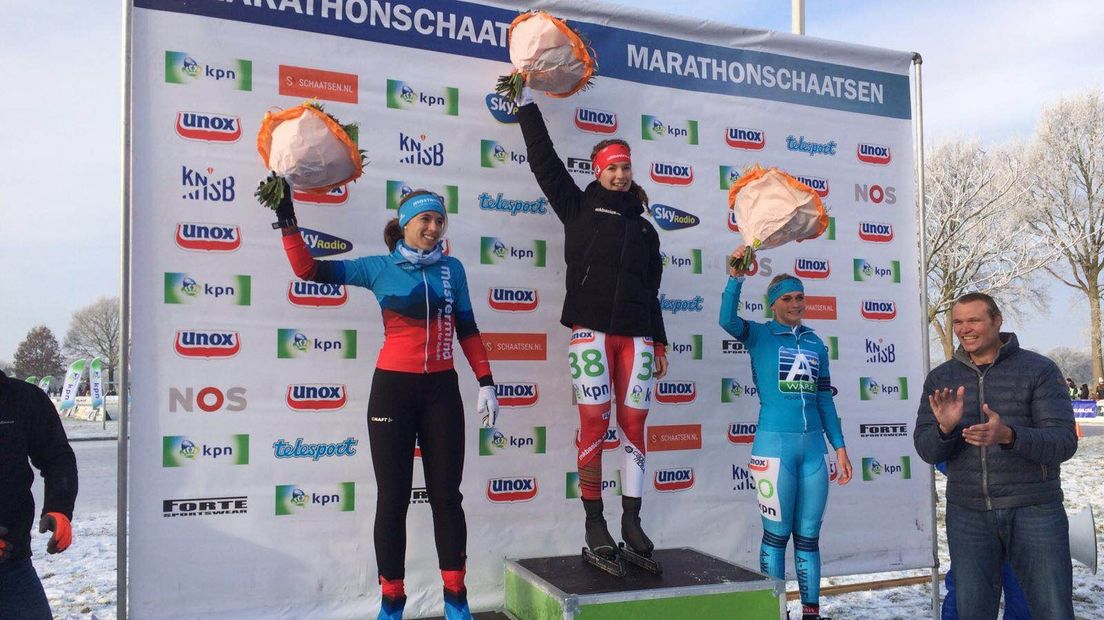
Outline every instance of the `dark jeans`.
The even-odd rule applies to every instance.
[[[52,620],[51,610],[40,580],[29,558],[0,563],[0,620]]]
[[[955,574],[959,617],[963,620],[993,620],[997,618],[1002,586],[1002,564],[1008,561],[1020,582],[1032,617],[1050,620],[1072,620],[1072,569],[1068,532],[1068,520],[1061,502],[987,511],[976,511],[948,503],[946,524],[951,561]]]
[[[1002,574],[1005,606],[1003,620],[1032,620],[1023,591],[1010,565],[1006,562],[1002,566]],[[945,579],[946,595],[942,603],[941,620],[958,620],[957,601],[953,566],[947,570]]]

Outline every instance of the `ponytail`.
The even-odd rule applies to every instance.
[[[403,239],[403,233],[402,229],[399,225],[399,220],[396,216],[386,223],[383,233],[384,241],[390,251],[394,251],[399,240]]]

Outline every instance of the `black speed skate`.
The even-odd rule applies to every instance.
[[[588,547],[581,548],[583,559],[588,563],[614,576],[621,577],[625,576],[625,568],[618,553],[616,543],[608,531],[603,514],[603,503],[601,499],[595,500],[584,500],[583,502],[586,513],[585,530],[585,539]]]
[[[641,498],[622,496],[622,503],[623,507],[621,535],[624,542],[619,545],[619,550],[622,556],[629,562],[647,571],[657,575],[662,575],[662,565],[651,557],[654,549],[654,545],[641,528],[640,519]]]

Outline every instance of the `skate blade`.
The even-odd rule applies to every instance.
[[[616,577],[624,577],[626,572],[624,565],[619,555],[612,558],[607,558],[595,553],[589,549],[584,547],[582,550],[583,559],[589,564]]]
[[[643,555],[636,552],[623,542],[619,543],[619,551],[621,556],[630,563],[640,568],[657,575],[662,575],[662,566],[659,562],[648,556]]]

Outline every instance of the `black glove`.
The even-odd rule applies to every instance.
[[[289,183],[282,177],[279,181],[282,187],[282,197],[275,211],[278,219],[278,223],[282,227],[293,225],[297,223],[292,198],[292,189]]]
[[[11,552],[11,545],[8,541],[4,539],[8,532],[7,528],[0,526],[0,563],[4,562],[8,557]]]

